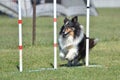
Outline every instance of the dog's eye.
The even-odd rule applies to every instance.
[[[71,29],[67,27],[65,30],[65,31],[69,31]]]
[[[66,28],[67,31],[69,28]]]

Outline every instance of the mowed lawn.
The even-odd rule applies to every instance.
[[[54,60],[53,55],[53,18],[51,17],[37,17],[36,32],[36,40],[35,45],[32,45],[32,18],[23,18],[23,72],[20,73],[18,69],[19,61],[18,39],[18,29],[17,18],[11,18],[7,16],[1,16],[0,14],[0,80],[119,80],[120,78],[120,8],[107,8],[103,9],[97,9],[99,14],[99,16],[91,16],[90,19],[90,37],[94,37],[99,39],[99,42],[96,47],[91,50],[90,55],[90,65],[99,65],[96,67],[87,67],[83,66],[77,67],[64,67],[59,65],[64,64],[67,62],[65,61],[61,61],[58,56],[58,69],[56,70],[41,70],[44,68],[50,68],[54,67],[52,65]],[[60,29],[60,28],[63,24],[63,21],[64,17],[58,17],[57,24],[58,33]],[[79,16],[79,22],[85,26],[86,22],[86,17],[84,16]],[[58,52],[59,54],[59,49]]]

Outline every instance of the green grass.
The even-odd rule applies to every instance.
[[[91,16],[90,25],[90,36],[99,38],[99,42],[95,48],[90,52],[90,64],[102,65],[101,66],[103,67],[95,67],[91,68],[87,67],[78,68],[74,67],[70,68],[61,68],[59,65],[64,63],[65,65],[66,61],[61,61],[58,56],[58,68],[57,70],[49,70],[34,72],[29,72],[29,70],[36,70],[42,68],[52,68],[51,63],[53,63],[53,18],[51,17],[38,17],[37,20],[37,27],[36,42],[34,46],[32,46],[32,19],[30,18],[24,18],[23,21],[23,71],[21,74],[17,68],[19,64],[19,60],[18,39],[18,29],[17,18],[10,18],[6,16],[0,16],[0,80],[119,80],[120,78],[120,51],[119,46],[120,48],[120,12],[119,8],[108,8],[104,9],[97,9],[99,13],[99,16],[95,17],[96,16]],[[58,17],[57,24],[58,24],[57,28],[59,33],[60,28],[63,23],[63,17]],[[86,22],[85,20],[85,16],[81,16],[80,15],[79,20],[85,27]]]

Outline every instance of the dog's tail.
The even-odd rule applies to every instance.
[[[98,37],[97,39],[96,37],[94,40],[94,45],[96,45],[99,41]]]
[[[95,38],[90,38],[89,41],[89,48],[91,49],[92,48],[98,43],[99,39],[97,38],[93,39]]]

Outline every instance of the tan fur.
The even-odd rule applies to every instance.
[[[69,28],[66,28],[65,32],[68,32],[66,33],[70,32],[69,35],[74,36],[74,34],[73,29]]]

